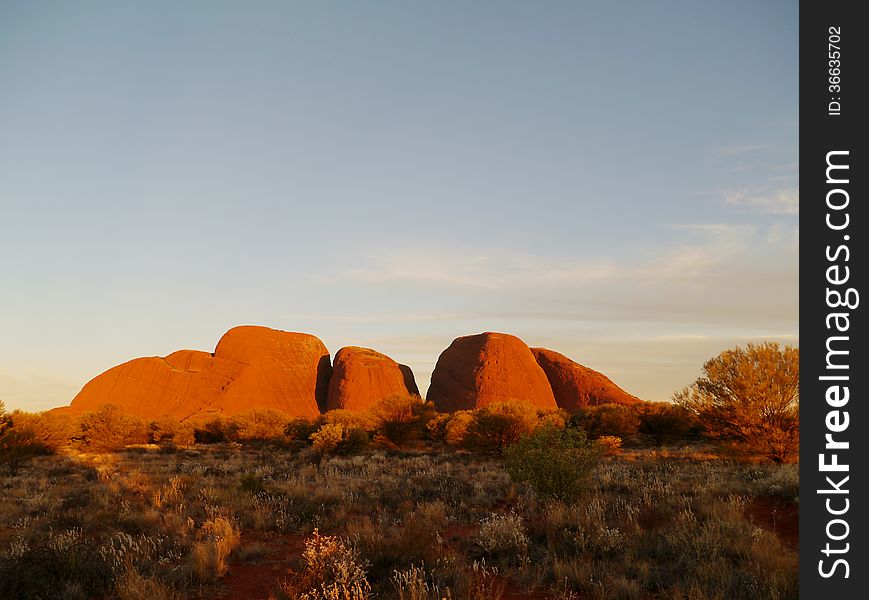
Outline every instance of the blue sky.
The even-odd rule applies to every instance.
[[[348,343],[372,347],[412,366],[423,391],[439,353],[458,335],[490,330],[515,333],[532,345],[550,347],[607,374],[630,392],[661,401],[696,378],[704,361],[729,346],[767,339],[797,344],[798,142],[797,2],[722,1],[718,2],[87,2],[0,2],[0,398],[11,408],[39,410],[67,403],[89,378],[124,360],[186,348],[212,350],[224,330],[241,323],[317,334],[333,352]]]

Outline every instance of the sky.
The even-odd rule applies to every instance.
[[[333,353],[346,344],[371,347],[411,366],[424,393],[439,353],[457,336],[486,331],[514,333],[531,345],[549,347],[604,373],[628,391],[648,400],[666,400],[698,376],[704,362],[726,348],[766,340],[798,345],[798,14],[796,1],[387,2],[37,2],[0,0],[0,399],[10,408],[36,411],[67,404],[89,379],[124,360],[187,348],[212,351],[222,333],[234,325],[253,324],[316,334]]]

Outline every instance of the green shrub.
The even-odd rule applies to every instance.
[[[572,427],[561,429],[548,424],[532,434],[522,438],[506,450],[506,463],[508,472],[513,480],[528,485],[539,497],[570,501],[575,500],[586,487],[590,475],[600,458],[600,450],[596,444],[590,441],[583,429]]]

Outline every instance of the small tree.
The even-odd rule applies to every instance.
[[[673,395],[676,403],[698,417],[710,435],[731,445],[738,451],[763,457],[774,462],[786,462],[797,455],[799,440],[799,349],[788,346],[781,349],[777,343],[768,342],[761,344],[727,350],[706,362],[703,367],[703,375],[690,386]]]
[[[235,433],[232,439],[243,443],[252,442],[264,442],[283,441],[287,424],[291,421],[291,417],[282,412],[268,409],[254,408],[244,413],[236,415],[231,419],[235,426]]]
[[[194,442],[194,429],[193,425],[187,422],[180,422],[177,418],[170,416],[163,416],[150,423],[149,428],[149,442],[168,447],[190,447]]]
[[[118,450],[128,445],[146,443],[148,438],[148,428],[146,423],[137,417],[127,414],[118,405],[105,404],[98,411],[84,414],[80,421],[82,445],[85,449],[98,452]]]
[[[401,445],[419,438],[422,432],[422,421],[418,416],[419,409],[422,405],[421,398],[412,396],[393,395],[377,401],[372,407],[371,411],[377,424],[377,432],[384,436],[392,443]]]
[[[4,404],[0,401],[0,462],[10,476],[15,476],[20,468],[35,455],[50,453],[50,449],[37,439],[31,429],[21,426],[16,422],[18,417],[23,414],[16,411],[12,414],[6,413]]]
[[[291,420],[286,426],[284,430],[284,435],[290,440],[308,443],[311,435],[315,432],[326,422],[322,416],[312,420],[302,417],[298,417]]]
[[[640,407],[639,416],[639,433],[650,436],[655,445],[660,447],[666,442],[673,442],[686,439],[696,424],[694,416],[683,407],[667,402],[650,402]]]
[[[632,407],[616,404],[605,404],[586,407],[571,418],[573,425],[582,427],[594,439],[602,436],[614,436],[624,439],[631,438],[637,434],[639,422],[637,413]]]
[[[530,435],[524,437],[506,450],[506,462],[507,470],[513,480],[527,485],[532,488],[537,495],[544,498],[552,498],[568,502],[575,500],[587,486],[589,476],[600,460],[601,450],[598,445],[588,439],[582,428],[572,427],[561,429],[551,425],[546,425]]]
[[[495,402],[474,412],[474,417],[464,437],[465,444],[472,448],[494,451],[501,453],[510,445],[518,441],[521,437],[530,433],[538,427],[538,412],[535,407],[525,402],[516,401]]]

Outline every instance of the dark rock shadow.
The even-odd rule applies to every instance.
[[[330,355],[326,354],[320,360],[317,369],[317,378],[315,390],[316,401],[318,408],[321,413],[325,413],[327,409],[327,400],[329,384],[333,370],[331,364]]]

